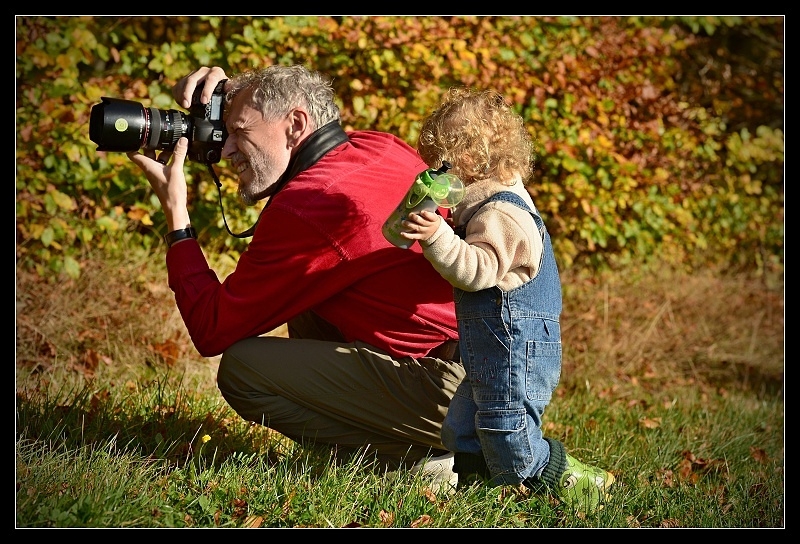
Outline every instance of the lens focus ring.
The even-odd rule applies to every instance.
[[[148,109],[149,113],[149,132],[147,140],[147,149],[153,149],[172,150],[180,137],[188,134],[188,124],[184,115],[180,112],[176,110],[162,110],[152,107]]]

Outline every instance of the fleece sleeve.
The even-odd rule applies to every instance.
[[[445,222],[441,220],[438,231],[428,240],[422,243],[423,253],[433,266],[451,285],[466,291],[476,291],[496,286],[504,290],[518,286],[537,274],[542,251],[542,240],[529,213],[513,205],[498,202],[485,205],[471,218],[467,226],[466,237],[462,241]]]

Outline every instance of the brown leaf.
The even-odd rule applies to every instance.
[[[90,403],[92,413],[101,413],[105,405],[109,401],[111,394],[109,390],[103,390],[105,391],[100,391],[93,394]]]
[[[410,524],[412,528],[415,528],[425,526],[430,524],[433,521],[429,515],[422,515]]]
[[[26,142],[30,141],[31,134],[34,127],[30,125],[26,125],[20,130],[20,134],[24,142]]]
[[[662,418],[641,418],[639,421],[640,425],[646,428],[652,429],[660,427]]]
[[[699,475],[693,472],[692,467],[692,462],[687,459],[683,459],[679,464],[679,470],[678,472],[681,480],[690,481],[688,482],[695,483],[699,479]]]
[[[726,503],[722,508],[722,513],[726,514],[729,513],[733,506],[731,503]]]
[[[100,357],[98,353],[94,350],[88,349],[83,354],[81,358],[81,364],[88,370],[92,372],[96,369],[100,361]]]
[[[88,378],[93,377],[95,369],[96,369],[100,359],[99,355],[93,350],[89,349],[82,353],[79,361],[75,362],[74,357],[71,361],[72,369],[82,374]]]
[[[765,497],[769,491],[766,486],[762,483],[757,483],[749,487],[748,494],[753,497]]]
[[[162,343],[159,343],[152,346],[152,351],[161,356],[164,361],[168,366],[172,366],[178,359],[181,353],[180,345],[174,339],[168,339]]]
[[[422,493],[430,503],[434,503],[434,505],[437,501],[437,497],[435,493],[431,488],[426,486],[423,490]]]
[[[379,516],[381,522],[384,527],[390,527],[394,522],[395,517],[394,514],[381,509]]]
[[[674,478],[674,474],[672,470],[661,470],[656,473],[660,478],[662,483],[663,487],[671,488],[675,485]]]
[[[751,445],[750,452],[751,458],[760,463],[765,463],[768,459],[768,457],[765,450],[752,446]]]
[[[56,349],[53,343],[49,341],[44,341],[40,347],[38,353],[42,357],[49,359],[54,359],[56,355]]]

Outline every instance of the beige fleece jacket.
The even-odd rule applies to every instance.
[[[468,221],[465,239],[460,239],[446,221],[441,220],[437,231],[428,240],[420,241],[424,255],[441,275],[455,287],[472,292],[496,286],[505,292],[518,287],[538,274],[542,257],[543,241],[530,213],[512,204],[505,202],[492,202],[478,209],[481,203],[495,193],[502,191],[511,191],[519,195],[533,209],[534,203],[521,181],[517,179],[514,185],[508,186],[493,180],[477,182],[466,187],[464,199],[453,210],[453,222],[457,227]]]

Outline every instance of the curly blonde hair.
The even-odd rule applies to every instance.
[[[418,153],[430,168],[439,168],[445,160],[454,166],[448,171],[459,177],[467,185],[473,182],[491,178],[507,182],[519,174],[526,185],[533,172],[535,147],[532,138],[524,125],[522,117],[513,111],[500,94],[493,90],[476,90],[463,87],[455,87],[448,90],[437,107],[423,122],[417,144]]]

